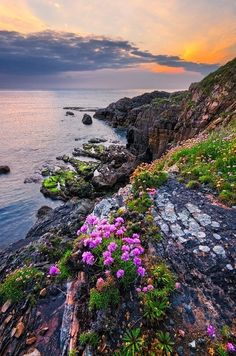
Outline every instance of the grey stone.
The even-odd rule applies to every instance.
[[[210,248],[207,246],[200,245],[199,248],[199,250],[206,253],[210,252]]]
[[[196,347],[196,342],[194,339],[190,344],[189,342],[189,347],[193,349],[197,348]]]
[[[204,213],[200,213],[196,212],[198,213],[193,213],[194,218],[201,224],[199,225],[206,226],[211,224],[211,217],[208,215]]]
[[[232,271],[234,269],[232,265],[231,264],[227,264],[226,267],[228,270]]]
[[[225,255],[225,251],[223,247],[219,245],[215,245],[217,246],[214,246],[213,250],[216,254],[221,255]]]
[[[214,227],[217,228],[221,226],[220,225],[218,222],[214,221],[213,220],[211,224],[213,228]]]
[[[218,234],[214,233],[213,236],[216,240],[221,240],[221,236]]]
[[[186,206],[186,207],[189,211],[189,212],[193,214],[194,213],[201,213],[201,211],[198,207],[191,203],[187,203]]]
[[[172,232],[176,237],[180,237],[184,236],[184,233],[179,224],[173,224],[175,225],[171,225],[170,228]]]
[[[179,346],[177,349],[177,354],[180,356],[184,356],[184,350],[183,346]]]

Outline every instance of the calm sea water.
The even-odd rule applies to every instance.
[[[88,90],[66,91],[0,91],[0,165],[9,165],[11,170],[10,175],[0,175],[0,248],[4,248],[15,241],[25,237],[26,233],[36,220],[35,216],[38,209],[43,205],[54,207],[59,203],[44,198],[40,192],[40,183],[23,184],[26,178],[34,175],[45,162],[56,163],[56,156],[71,153],[74,147],[78,147],[92,137],[102,137],[111,140],[125,140],[124,134],[117,132],[101,121],[95,119],[92,126],[84,126],[81,121],[83,114],[77,111],[75,117],[65,116],[64,106],[99,107],[104,107],[124,96],[130,97],[141,94],[145,90]],[[75,138],[80,140],[75,142]]]

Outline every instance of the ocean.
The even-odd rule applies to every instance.
[[[0,91],[0,165],[8,165],[12,172],[7,175],[0,175],[0,249],[7,247],[12,243],[25,237],[27,232],[36,220],[36,212],[43,205],[54,207],[59,206],[60,202],[47,199],[40,193],[40,183],[24,183],[26,178],[35,177],[45,163],[54,165],[57,161],[56,157],[65,154],[70,154],[75,147],[79,147],[90,138],[97,137],[107,138],[110,142],[116,140],[125,143],[125,136],[123,131],[114,130],[102,121],[94,119],[92,126],[85,126],[82,122],[83,112],[75,112],[75,116],[65,116],[64,106],[96,107],[101,108],[125,96],[132,97],[151,90],[88,90],[28,91]]]

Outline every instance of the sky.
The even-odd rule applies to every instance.
[[[64,89],[87,88],[147,88],[172,90],[185,89],[193,82],[199,81],[205,76],[236,56],[236,0],[230,0],[97,0],[0,0],[0,89]]]

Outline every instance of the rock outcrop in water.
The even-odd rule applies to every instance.
[[[115,103],[110,104],[106,109],[100,109],[95,114],[96,118],[108,120],[113,127],[124,126],[128,128],[127,141],[128,139],[128,148],[137,154],[144,154],[148,148],[152,153],[154,158],[160,157],[169,147],[194,136],[206,130],[214,130],[217,126],[224,125],[236,117],[236,58],[205,78],[199,83],[192,84],[188,91],[175,93],[155,92],[130,99],[126,98],[122,99]]]

